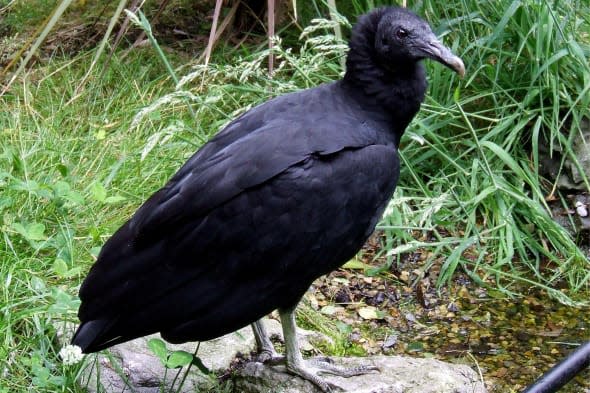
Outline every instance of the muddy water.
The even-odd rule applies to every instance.
[[[437,290],[417,267],[421,264],[417,260],[382,275],[370,277],[363,270],[349,269],[337,271],[316,282],[311,303],[319,310],[350,330],[348,338],[353,347],[361,350],[355,354],[402,354],[417,357],[434,357],[445,361],[465,363],[480,371],[490,393],[520,392],[543,373],[583,342],[590,339],[590,309],[569,307],[549,298],[544,292],[522,289],[518,292],[527,294],[521,298],[510,299],[498,291],[480,288],[459,273],[449,286]],[[567,393],[590,393],[590,370],[586,370],[560,391]]]
[[[479,367],[490,392],[511,392],[520,391],[581,343],[590,339],[590,310],[567,307],[549,298],[544,293],[538,293],[516,300],[506,299],[482,289],[468,289],[464,286],[449,297],[449,302],[439,302],[431,311],[421,312],[415,323],[408,324],[408,329],[400,334],[398,341],[408,343],[402,347],[406,353],[432,355],[442,360],[468,362],[475,368]],[[586,370],[560,391],[573,393],[590,392],[590,370]]]

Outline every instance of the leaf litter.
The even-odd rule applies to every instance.
[[[457,271],[449,284],[437,290],[435,285],[443,260],[438,260],[427,269],[423,267],[429,251],[417,250],[401,255],[398,263],[393,263],[389,269],[372,277],[365,273],[383,265],[384,261],[375,254],[380,245],[378,235],[368,242],[359,260],[353,260],[342,268],[316,281],[306,297],[311,307],[335,322],[341,332],[347,332],[347,342],[362,349],[367,354],[403,355],[436,358],[444,361],[466,363],[481,371],[489,392],[514,392],[522,390],[583,342],[590,339],[590,310],[564,306],[539,289],[521,290],[528,295],[518,298],[509,298],[499,290],[479,286],[465,274]],[[590,370],[579,375],[561,391],[567,393],[590,392]]]

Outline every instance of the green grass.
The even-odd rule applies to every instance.
[[[442,7],[434,2],[425,2],[422,14],[444,16],[446,22],[438,25],[448,44],[460,49],[468,70],[467,80],[460,82],[439,67],[431,72],[430,95],[417,121],[403,150],[404,167],[402,181],[404,194],[438,200],[439,209],[431,218],[428,229],[443,243],[436,248],[447,257],[439,280],[448,280],[458,266],[485,279],[491,276],[499,286],[509,291],[514,280],[541,286],[566,303],[573,300],[553,288],[560,279],[566,281],[573,298],[577,290],[588,291],[589,260],[562,227],[550,218],[545,200],[553,191],[553,185],[539,177],[538,143],[541,135],[562,148],[571,159],[571,143],[580,143],[579,130],[580,118],[589,115],[590,67],[588,63],[588,6],[568,1],[558,8],[545,1],[504,1],[475,4],[459,2],[454,6]],[[423,226],[423,209],[416,208],[417,199],[412,199],[407,210],[416,212],[421,221],[402,216],[403,225]],[[476,258],[466,258],[464,250],[477,249]],[[440,227],[446,232],[462,232],[459,237],[440,234]]]
[[[67,321],[75,321],[77,287],[107,237],[190,156],[198,146],[239,113],[273,96],[336,79],[341,71],[338,58],[344,49],[323,35],[331,32],[330,24],[322,21],[304,39],[308,43],[293,50],[277,47],[277,70],[272,80],[265,74],[266,52],[226,51],[209,66],[173,64],[181,81],[176,88],[153,48],[135,49],[124,61],[115,55],[101,79],[100,62],[86,84],[77,88],[92,60],[92,51],[73,58],[53,58],[35,67],[0,98],[0,326],[0,392],[25,391],[84,391],[74,383],[83,365],[64,367],[59,361],[56,335]],[[389,213],[380,226],[386,233],[384,252],[393,264],[401,253],[417,247],[433,251],[427,263],[444,260],[439,281],[443,284],[460,268],[485,285],[493,284],[508,292],[518,292],[530,285],[539,286],[568,304],[579,301],[588,294],[590,271],[588,259],[564,230],[550,219],[545,200],[554,186],[538,176],[538,141],[542,134],[567,153],[577,140],[579,122],[590,106],[589,30],[590,7],[584,2],[511,1],[481,2],[463,0],[442,5],[433,1],[422,1],[418,13],[426,15],[439,34],[464,58],[468,73],[464,81],[437,64],[428,63],[430,83],[428,99],[402,141],[403,174]],[[357,0],[341,11],[349,17],[365,10],[368,2]],[[421,242],[427,234],[434,241]]]
[[[81,77],[90,57],[84,56],[69,62],[56,59],[50,66],[38,68],[19,87],[18,95],[7,95],[2,98],[3,111],[0,144],[0,187],[2,191],[0,214],[2,233],[0,253],[1,300],[0,335],[3,341],[1,367],[11,377],[1,379],[6,391],[26,391],[34,370],[52,370],[60,365],[56,357],[55,329],[65,320],[73,320],[77,306],[74,297],[77,285],[106,236],[114,230],[148,192],[135,191],[152,188],[170,172],[162,166],[179,164],[164,159],[152,162],[147,174],[137,165],[138,152],[144,144],[141,133],[129,134],[115,131],[135,110],[148,103],[141,97],[149,97],[162,81],[151,77],[161,74],[162,70],[152,73],[155,67],[138,57],[132,64],[113,64],[101,85],[89,86],[77,100],[68,105],[76,81]],[[51,383],[33,380],[34,386],[40,388]],[[124,196],[124,201],[118,201],[112,196]],[[65,384],[73,386],[73,377]],[[33,366],[36,358],[42,365]],[[150,184],[141,184],[149,178]],[[103,189],[108,194],[103,199]]]

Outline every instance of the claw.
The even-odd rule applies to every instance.
[[[379,372],[381,370],[379,368],[373,365],[365,365],[354,367],[348,368],[340,366],[334,364],[332,360],[328,358],[323,358],[321,359],[312,359],[308,360],[309,363],[319,370],[320,373],[326,373],[339,376],[348,378],[354,376],[363,375],[375,371]]]
[[[273,344],[270,339],[267,333],[262,320],[258,320],[251,325],[257,345],[257,360],[262,363],[270,363],[274,359],[280,357],[276,351]]]
[[[270,351],[264,350],[260,351],[259,351],[256,357],[256,361],[267,364],[274,364],[276,358],[281,358],[281,357]]]
[[[311,382],[319,388],[322,392],[327,393],[333,392],[331,388],[326,381],[319,377],[319,370],[312,367],[305,367],[303,363],[299,364],[293,364],[288,362],[286,366],[287,370],[291,373]]]
[[[325,393],[329,393],[334,392],[332,388],[325,380],[320,377],[321,374],[330,374],[343,377],[351,377],[361,375],[375,371],[380,371],[378,367],[371,365],[348,368],[335,365],[331,359],[326,357],[303,360],[297,343],[296,328],[294,316],[294,309],[287,310],[279,310],[285,343],[285,350],[286,356],[281,356],[277,354],[271,341],[268,336],[261,320],[255,322],[252,325],[257,344],[258,354],[257,360],[268,365],[284,365],[287,371],[292,374],[296,375],[312,383]]]

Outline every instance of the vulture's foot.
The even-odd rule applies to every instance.
[[[371,365],[348,368],[343,367],[333,364],[331,360],[326,358],[303,360],[300,361],[287,358],[286,367],[289,372],[309,381],[316,385],[318,387],[324,392],[333,392],[330,386],[325,380],[320,377],[321,374],[330,374],[347,378],[360,375],[379,370],[376,366]]]
[[[328,383],[319,376],[322,374],[330,374],[345,377],[350,377],[367,373],[380,370],[374,366],[365,366],[350,368],[341,367],[334,364],[329,359],[323,358],[319,359],[303,360],[303,359],[298,347],[294,314],[294,308],[290,309],[279,309],[285,343],[285,356],[284,361],[287,371],[313,383],[323,392],[331,392],[332,390]],[[281,358],[277,357],[272,359],[278,360]]]
[[[288,356],[279,356],[281,355],[270,356],[262,360],[260,354],[257,360],[271,366],[284,365],[287,371],[313,383],[324,392],[331,392],[332,390],[327,382],[322,379],[320,375],[325,374],[329,374],[348,378],[354,376],[363,375],[375,371],[380,371],[378,367],[371,365],[366,365],[349,368],[335,365],[331,359],[323,357],[304,360],[300,359],[291,359],[290,361]]]
[[[313,365],[306,365],[306,361],[297,362],[287,361],[286,367],[289,372],[311,382],[319,388],[323,392],[327,393],[332,391],[332,390],[328,383],[322,379],[319,375],[322,370],[318,368]]]

